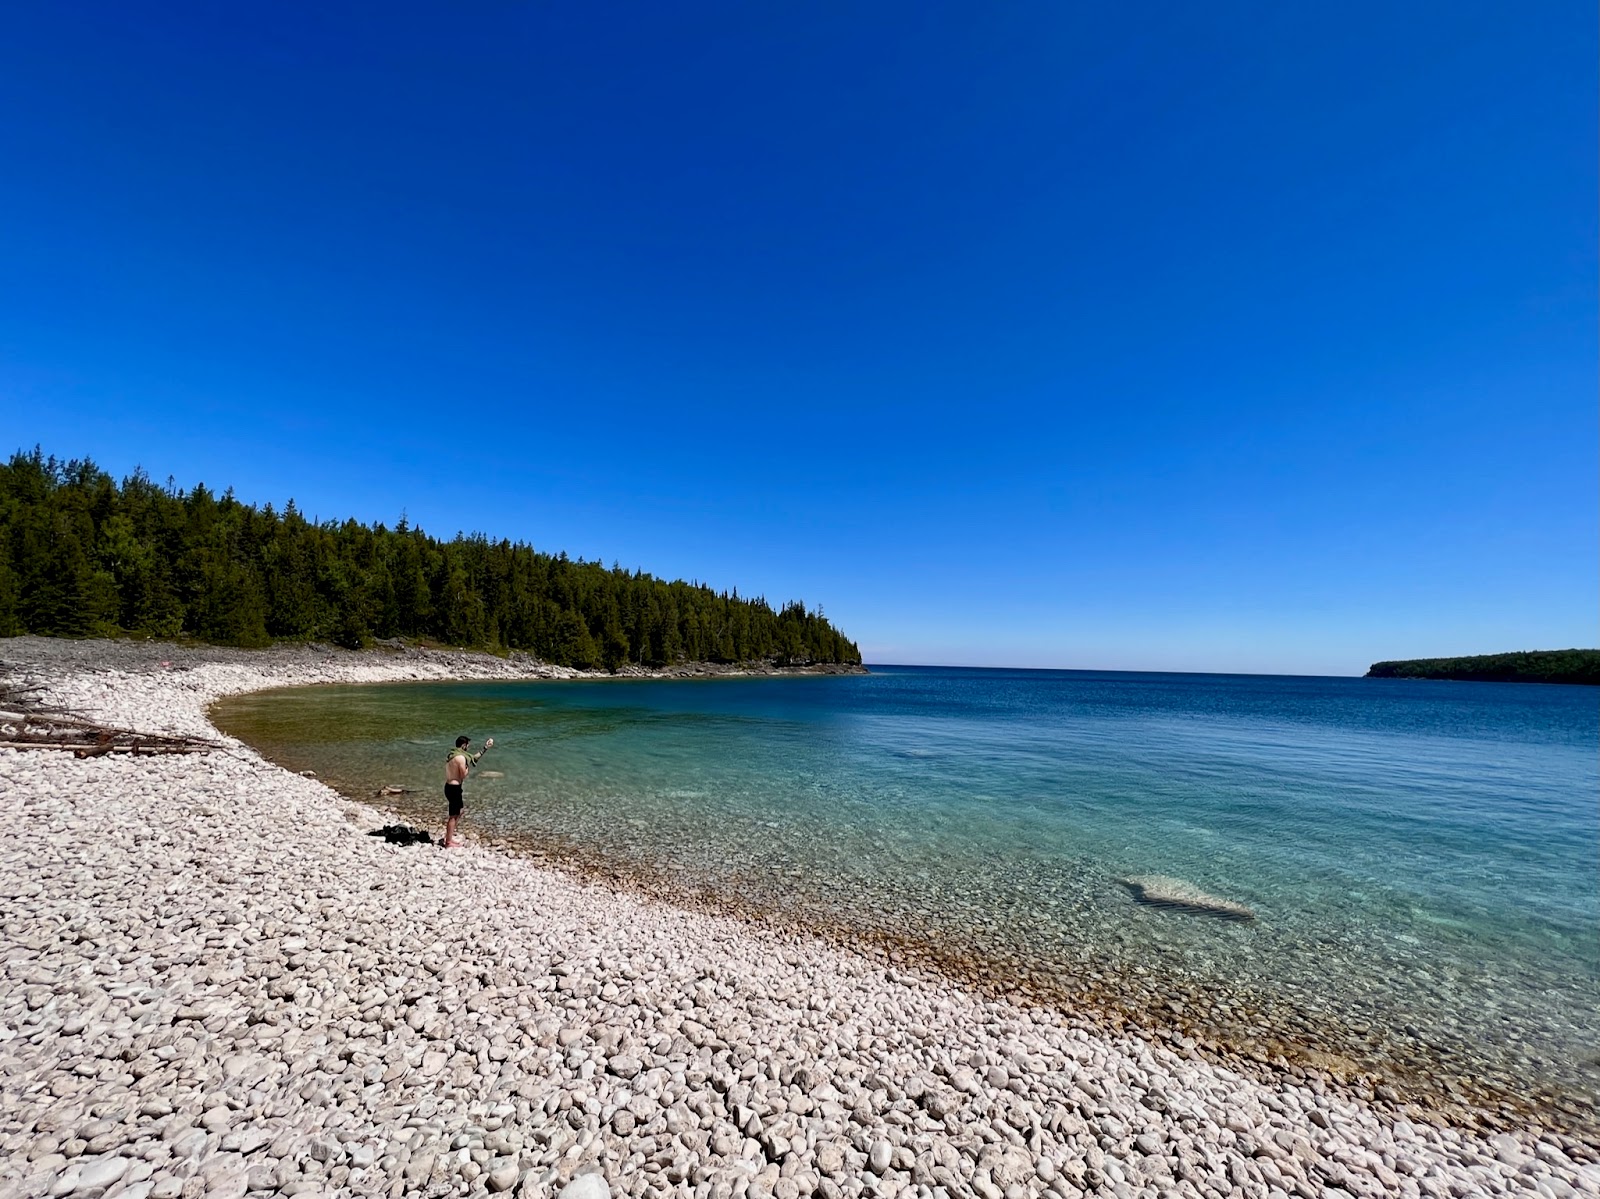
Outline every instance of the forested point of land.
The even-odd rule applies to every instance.
[[[1566,649],[1546,651],[1531,651],[1453,658],[1377,662],[1370,667],[1366,677],[1600,685],[1600,649]]]
[[[38,448],[0,467],[0,635],[98,636],[136,634],[254,647],[277,641],[327,641],[356,649],[376,639],[404,638],[500,651],[524,651],[550,663],[581,668],[659,667],[682,661],[860,664],[860,650],[816,611],[791,601],[775,612],[767,602],[682,581],[673,582],[477,534],[441,541],[402,520],[394,527],[306,519],[291,500],[280,513],[198,485],[187,491],[154,483],[141,469],[118,483],[88,460],[46,459]]]

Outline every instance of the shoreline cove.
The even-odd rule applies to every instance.
[[[0,642],[0,667],[43,688],[51,705],[140,730],[222,737],[224,750],[156,761],[0,749],[0,774],[25,833],[0,844],[0,893],[6,901],[0,1048],[0,1197],[64,1194],[193,1199],[202,1194],[552,1194],[577,1175],[603,1173],[614,1194],[674,1193],[706,1199],[981,1196],[985,1199],[1073,1199],[1084,1193],[1175,1195],[1600,1194],[1594,1127],[1550,1127],[1549,1115],[1504,1108],[1475,1128],[1469,1108],[1429,1114],[1290,1063],[1204,1053],[1178,1029],[1117,1023],[997,984],[984,989],[913,945],[854,943],[842,930],[785,928],[628,879],[578,853],[515,853],[483,840],[448,853],[390,846],[365,834],[390,814],[274,765],[211,725],[210,704],[241,692],[316,683],[571,678],[578,672],[452,651],[258,651],[20,638]]]

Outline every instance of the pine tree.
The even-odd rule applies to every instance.
[[[616,669],[630,660],[659,666],[684,659],[733,661],[784,654],[796,660],[860,661],[857,648],[822,618],[795,604],[776,616],[765,602],[682,581],[667,582],[597,562],[535,552],[530,545],[472,535],[439,542],[402,519],[397,528],[308,520],[291,500],[281,512],[240,502],[230,489],[218,496],[202,484],[185,493],[171,478],[163,488],[138,469],[118,484],[87,460],[63,462],[34,449],[0,465],[0,634],[25,632],[79,635],[124,629],[171,637],[181,633],[238,644],[260,644],[272,638],[327,638],[355,646],[375,635],[433,638],[456,644],[527,650],[555,663]],[[800,632],[799,648],[786,630],[791,624]]]

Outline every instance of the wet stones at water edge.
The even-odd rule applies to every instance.
[[[381,837],[388,843],[405,846],[416,844],[434,844],[431,832],[406,825],[386,825],[370,832],[368,836]]]
[[[797,1199],[1082,1198],[1086,1195],[1600,1195],[1595,1139],[1528,1122],[1493,1137],[1282,1074],[1255,1079],[1134,1034],[1096,1032],[1060,1009],[1020,1008],[856,952],[606,890],[477,846],[456,854],[394,855],[363,834],[381,819],[244,751],[163,759],[54,757],[0,749],[0,791],[21,797],[32,835],[0,840],[0,1080],[0,1198],[141,1199],[325,1195],[528,1196],[532,1199]],[[204,704],[224,688],[325,680],[324,676],[199,667],[178,687],[167,672],[102,676],[62,671],[51,685],[66,701],[205,733]],[[284,836],[283,811],[294,811],[299,835]]]
[[[1129,891],[1138,903],[1175,912],[1212,917],[1228,921],[1247,922],[1255,919],[1254,913],[1247,907],[1207,893],[1192,884],[1179,879],[1158,875],[1140,875],[1116,880]]]

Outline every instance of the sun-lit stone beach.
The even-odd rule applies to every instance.
[[[1245,1076],[1154,1041],[1104,1035],[1070,1012],[1011,1006],[874,956],[604,889],[489,848],[393,847],[365,834],[386,818],[223,738],[225,748],[203,755],[77,760],[62,752],[0,750],[0,784],[16,834],[0,845],[4,943],[0,1008],[0,1195],[118,1196],[555,1193],[674,1194],[697,1196],[877,1196],[1300,1195],[1600,1194],[1600,1170],[1587,1147],[1556,1133],[1474,1131],[1403,1117],[1315,1081]],[[221,694],[290,684],[474,677],[561,677],[561,670],[464,654],[261,653],[24,639],[0,643],[10,673],[43,684],[50,703],[120,726],[215,737],[205,707]]]

